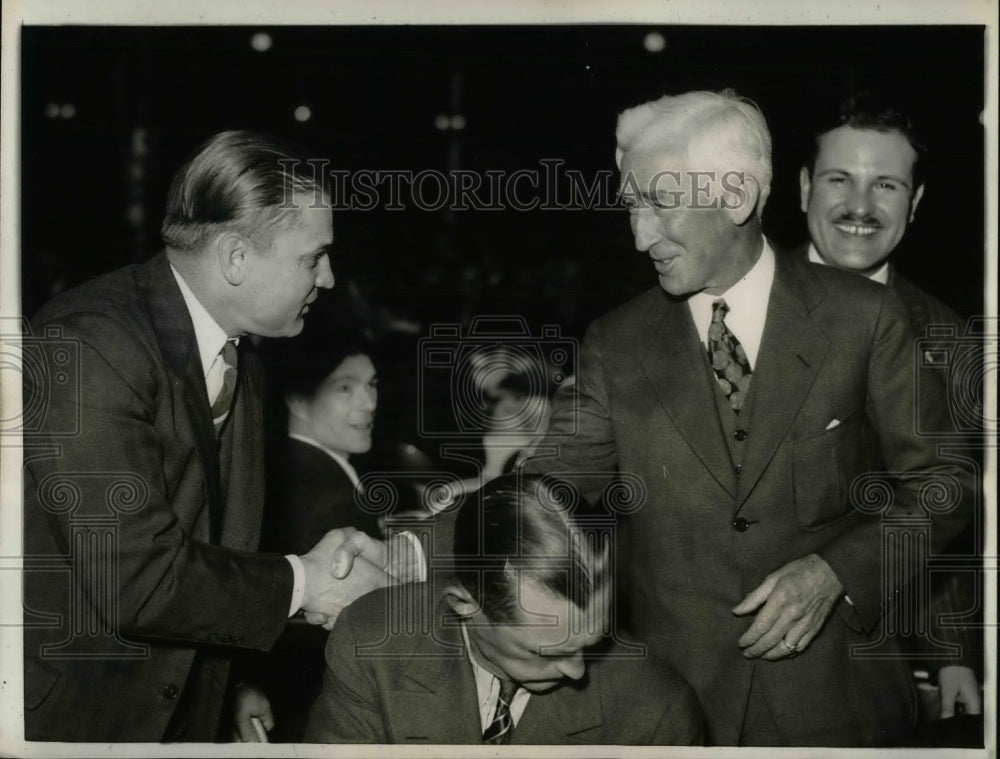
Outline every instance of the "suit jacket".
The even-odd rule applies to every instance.
[[[904,635],[904,648],[922,657],[913,663],[920,668],[934,670],[947,665],[960,665],[976,670],[981,680],[983,643],[981,634],[967,624],[971,610],[976,609],[980,612],[971,616],[976,623],[981,623],[981,604],[973,575],[967,572],[949,573],[936,572],[931,578],[930,591],[925,603],[926,621],[919,626],[935,640],[931,640],[925,635]],[[911,282],[890,264],[887,285],[898,295],[906,310],[911,328],[918,339],[927,339],[929,326],[950,328],[958,339],[963,337],[965,321],[957,312],[942,301]],[[974,564],[981,551],[975,527],[971,524],[943,551],[967,559],[966,566]],[[961,382],[975,373],[956,371],[951,376],[953,383],[949,389],[953,399],[970,396]],[[808,256],[808,243],[792,253],[805,260]],[[957,652],[953,655],[944,653],[947,646]],[[972,348],[967,341],[960,347],[966,351]],[[962,360],[957,353],[952,356],[952,362]],[[951,619],[949,624],[939,623],[944,618]],[[936,344],[931,342],[929,347],[932,351]],[[966,624],[956,622],[961,617]]]
[[[25,727],[28,740],[103,741],[156,741],[162,739],[179,703],[193,706],[187,736],[207,740],[215,739],[233,647],[269,648],[285,626],[292,588],[292,569],[281,555],[256,555],[263,501],[261,406],[261,369],[247,339],[240,341],[240,371],[233,404],[221,441],[215,432],[192,322],[164,253],[145,263],[124,268],[59,296],[46,305],[33,321],[34,339],[51,332],[40,344],[53,362],[49,373],[27,378],[26,396],[45,399],[35,434],[25,435]],[[59,347],[67,350],[69,381],[58,381]]]
[[[967,522],[973,490],[969,462],[938,459],[933,441],[914,435],[913,339],[901,304],[890,290],[842,272],[779,256],[748,406],[727,432],[713,377],[686,302],[653,288],[595,322],[586,333],[576,385],[559,391],[547,438],[539,448],[557,444],[557,456],[528,461],[527,471],[577,473],[574,482],[594,501],[617,471],[638,477],[645,501],[629,518],[631,541],[620,549],[619,565],[626,567],[634,631],[658,655],[672,662],[694,687],[705,710],[712,744],[736,744],[753,676],[758,679],[786,745],[873,745],[896,741],[915,718],[913,689],[906,667],[897,659],[852,657],[851,646],[878,642],[884,595],[882,584],[883,528],[911,518],[930,528],[933,547],[942,545]],[[745,660],[736,642],[753,620],[730,611],[772,571],[814,552],[823,558],[838,576],[854,606],[841,599],[822,631],[802,654],[774,662]],[[935,477],[959,487],[953,508],[929,514],[918,504],[920,487]],[[937,386],[921,412],[944,425],[942,388]],[[900,479],[864,479],[880,460]],[[742,446],[737,467],[735,440]]]
[[[269,501],[266,522],[272,526],[273,532],[267,539],[278,551],[305,554],[331,529],[352,526],[374,537],[380,537],[377,515],[363,511],[356,503],[354,486],[344,469],[328,455],[315,446],[288,437],[283,441],[269,480]]]
[[[458,624],[445,618],[445,608],[425,583],[376,591],[358,600],[340,615],[326,646],[327,667],[323,693],[311,713],[306,739],[311,742],[366,743],[480,744],[482,740],[476,685]],[[512,744],[610,744],[655,745],[700,743],[703,735],[699,708],[691,687],[668,665],[655,659],[615,658],[622,650],[612,647],[604,657],[589,661],[584,681],[565,684],[545,694],[532,694],[511,739]]]

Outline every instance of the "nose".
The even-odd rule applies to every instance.
[[[637,209],[630,214],[630,222],[635,242],[636,249],[640,252],[645,252],[655,243],[656,239],[655,226],[652,211],[651,209]]]
[[[316,280],[316,286],[325,289],[330,289],[334,287],[335,281],[329,257],[327,254],[324,254],[320,260]]]
[[[582,652],[579,651],[573,655],[559,660],[557,664],[557,668],[563,676],[575,680],[581,679],[585,673],[585,665]]]
[[[360,388],[358,402],[360,408],[365,411],[371,412],[375,410],[377,406],[377,389],[366,385]]]
[[[848,195],[847,202],[848,210],[853,214],[857,216],[866,216],[871,214],[875,209],[875,205],[870,186],[859,183],[852,186]]]

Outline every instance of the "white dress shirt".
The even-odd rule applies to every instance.
[[[215,398],[223,384],[225,366],[221,356],[221,351],[229,337],[199,301],[182,276],[171,263],[170,268],[180,290],[187,309],[192,320],[201,363],[206,383],[206,388],[210,402]],[[293,589],[288,617],[293,616],[301,607],[305,589],[305,571],[300,558],[295,555],[286,555],[293,572]],[[233,341],[238,344],[239,337]]]
[[[881,267],[871,274],[866,276],[871,280],[877,282],[883,285],[888,285],[889,275],[889,263],[887,259]],[[813,263],[824,265],[829,265],[820,255],[814,244],[810,242],[808,253],[808,260]]]
[[[501,679],[478,663],[472,651],[464,621],[460,626],[467,653],[468,659],[472,667],[477,691],[477,699],[481,723],[481,732],[485,732],[492,722],[499,696]],[[524,687],[519,687],[511,701],[509,708],[512,721],[514,728],[518,724],[531,694]]]
[[[707,351],[709,329],[712,317],[712,304],[720,298],[725,300],[729,310],[725,318],[725,324],[744,348],[751,370],[755,367],[761,343],[775,269],[775,255],[765,238],[761,255],[749,271],[722,295],[712,295],[702,292],[689,296],[688,303],[698,333]]]

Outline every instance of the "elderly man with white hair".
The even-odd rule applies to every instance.
[[[656,655],[674,663],[695,689],[707,717],[710,742],[722,745],[889,745],[900,742],[914,719],[915,697],[906,667],[882,632],[884,606],[920,565],[913,561],[884,574],[884,538],[902,523],[932,538],[932,548],[943,545],[969,518],[973,488],[970,467],[938,457],[934,443],[914,433],[915,412],[948,426],[943,386],[915,395],[911,334],[902,304],[890,290],[842,272],[776,255],[762,233],[761,218],[771,181],[771,137],[758,107],[728,91],[685,93],[628,109],[619,117],[617,159],[635,247],[650,256],[660,284],[597,320],[586,333],[576,384],[557,393],[547,438],[538,449],[557,444],[558,455],[527,462],[529,472],[560,472],[594,499],[618,471],[642,478],[647,499],[633,515],[619,554],[633,631]],[[923,488],[951,487],[943,508],[924,509]]]

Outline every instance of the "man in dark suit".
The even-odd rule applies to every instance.
[[[950,328],[956,338],[964,335],[964,321],[952,308],[906,279],[890,262],[915,215],[925,189],[920,169],[927,150],[907,115],[873,94],[864,94],[847,99],[819,125],[808,161],[800,170],[801,208],[806,214],[811,241],[797,254],[805,259],[859,274],[894,290],[905,306],[913,332],[919,337],[927,336],[929,326]],[[958,647],[959,654],[945,658],[926,636],[913,636],[911,647],[921,655],[918,666],[936,673],[941,697],[938,718],[953,717],[959,704],[967,714],[981,714],[981,698],[976,671],[982,669],[982,642],[971,630],[935,624],[942,615],[960,616],[979,606],[972,577],[965,572],[946,575],[936,573],[929,604],[922,604],[920,611],[928,617],[926,624],[907,624],[906,628],[927,630],[936,641]],[[970,528],[947,551],[956,555],[975,556],[975,538]],[[950,392],[961,393],[961,387],[953,387]]]
[[[327,252],[332,240],[331,214],[319,178],[307,175],[286,148],[249,132],[225,132],[207,141],[174,177],[162,232],[167,249],[146,263],[121,269],[53,299],[34,318],[32,331],[76,362],[66,367],[79,381],[43,384],[46,374],[26,375],[25,398],[42,405],[37,434],[25,439],[24,502],[25,604],[25,735],[28,740],[71,741],[215,740],[219,734],[232,654],[237,648],[267,649],[300,608],[314,623],[326,623],[355,597],[388,581],[382,570],[359,558],[343,580],[353,555],[366,547],[367,537],[349,530],[329,533],[306,555],[257,554],[264,486],[260,366],[247,335],[286,336],[300,332],[309,303],[334,283]]]
[[[357,602],[338,619],[327,645],[324,689],[311,714],[306,740],[343,743],[518,744],[692,744],[701,742],[702,726],[697,701],[690,686],[666,663],[624,649],[604,639],[609,626],[610,549],[588,530],[588,506],[564,500],[557,489],[539,478],[505,474],[465,500],[451,524],[453,568],[440,593],[430,592],[430,584],[399,586],[392,592],[375,591]]]
[[[913,338],[895,294],[840,271],[775,257],[759,222],[771,181],[771,138],[756,106],[727,91],[685,93],[629,109],[619,117],[617,158],[636,248],[651,257],[660,284],[598,320],[586,332],[575,386],[560,390],[542,452],[550,444],[555,456],[528,461],[529,471],[561,471],[594,498],[618,470],[642,478],[646,501],[631,517],[627,589],[634,633],[657,654],[673,663],[694,687],[707,716],[710,743],[728,745],[878,745],[897,741],[914,717],[914,691],[904,664],[897,660],[864,658],[860,647],[877,641],[883,604],[894,590],[883,586],[883,535],[897,520],[922,519],[937,546],[952,537],[967,520],[973,482],[963,462],[938,460],[934,446],[914,433]],[[921,487],[934,483],[950,488],[946,507],[926,515],[919,498]],[[921,411],[944,425],[942,387]],[[873,473],[877,460],[894,476]]]

